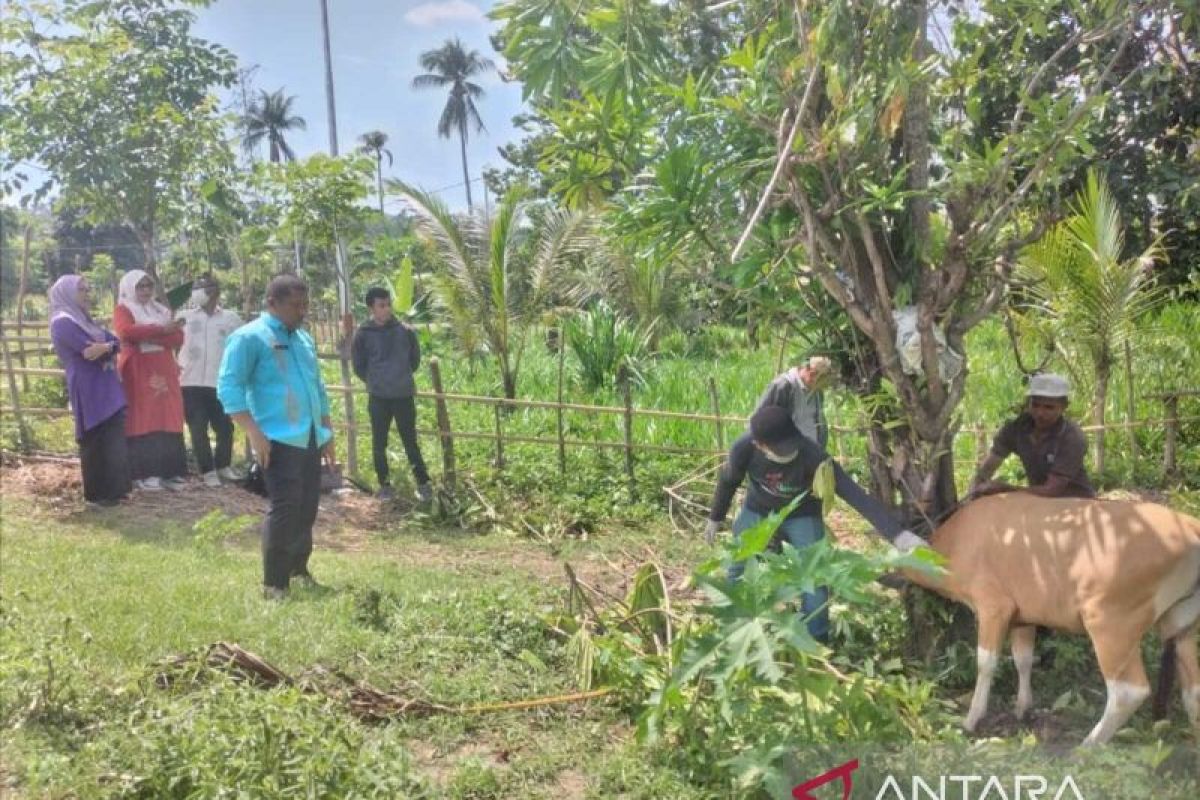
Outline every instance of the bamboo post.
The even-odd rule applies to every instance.
[[[618,382],[621,388],[624,404],[624,441],[625,465],[631,497],[636,495],[634,472],[633,437],[633,413],[631,387],[627,368],[623,364],[618,371]]]
[[[4,366],[6,371],[14,418],[17,420],[19,443],[23,452],[28,453],[32,448],[32,440],[26,424],[22,410],[20,397],[8,347],[7,338],[0,329],[0,347],[3,351]]]
[[[1176,450],[1179,424],[1178,413],[1178,396],[1174,394],[1168,394],[1163,397],[1165,412],[1165,428],[1163,466],[1164,478],[1172,478],[1176,472]]]
[[[18,340],[23,339],[24,302],[28,284],[28,275],[32,230],[32,225],[26,225],[24,230],[22,260],[17,298],[16,319]],[[27,367],[23,343],[19,352],[20,364],[22,368]],[[22,391],[29,392],[28,376],[22,374]]]
[[[719,450],[725,450],[725,445],[717,385],[714,377],[710,375],[708,378],[708,386],[713,417],[716,417],[715,424],[717,445]]]
[[[447,489],[453,489],[456,481],[455,459],[450,421],[440,370],[439,359],[435,356],[429,359],[432,386],[435,392],[436,414],[443,459],[443,482]]]
[[[558,458],[560,475],[566,475],[566,460],[564,434],[564,414],[563,403],[564,363],[566,347],[561,330],[559,334],[558,345],[557,401],[556,414],[558,448]]]
[[[504,466],[503,433],[501,406],[498,404],[493,406],[495,421],[495,446],[496,450],[495,465],[498,470],[503,470]]]
[[[981,424],[976,431],[976,463],[979,464],[986,458],[989,451],[989,447],[986,430]]]

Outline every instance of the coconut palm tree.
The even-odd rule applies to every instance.
[[[293,161],[296,155],[285,139],[285,134],[291,130],[306,130],[306,121],[301,117],[292,113],[292,106],[296,96],[285,96],[283,88],[271,93],[261,90],[258,97],[251,100],[249,107],[242,119],[243,133],[243,147],[249,151],[255,150],[264,139],[269,143],[269,162],[277,164],[284,160]]]
[[[566,264],[582,255],[592,243],[589,220],[582,212],[551,208],[533,215],[517,190],[508,190],[494,216],[471,215],[454,216],[439,198],[395,180],[390,184],[402,195],[416,214],[418,230],[434,244],[441,263],[435,276],[435,296],[448,315],[461,347],[472,356],[483,343],[497,360],[505,398],[514,399],[521,360],[530,329],[549,300]]]
[[[1124,230],[1115,198],[1094,170],[1071,207],[1072,215],[1022,252],[1017,274],[1029,299],[1024,309],[1026,320],[1039,327],[1048,344],[1056,349],[1078,383],[1093,383],[1092,417],[1096,425],[1104,426],[1110,380],[1120,352],[1126,351],[1127,371],[1132,372],[1132,353],[1147,337],[1138,337],[1138,323],[1167,297],[1165,288],[1155,284],[1153,265],[1164,254],[1158,240],[1141,253],[1123,260]],[[1099,474],[1105,470],[1105,434],[1101,427],[1096,439],[1095,468]],[[1089,363],[1091,376],[1078,372],[1078,363]]]
[[[376,159],[377,186],[380,214],[384,216],[384,194],[382,174],[382,161],[385,154],[390,167],[393,162],[393,154],[385,147],[388,140],[387,134],[381,131],[375,130],[366,133],[360,136],[361,150]]]
[[[472,202],[466,150],[469,126],[474,125],[477,133],[485,128],[474,101],[484,98],[484,89],[467,79],[495,68],[493,62],[481,56],[477,50],[466,51],[459,38],[446,41],[442,47],[422,53],[420,63],[427,73],[415,77],[411,85],[416,89],[449,87],[449,95],[437,128],[440,138],[450,138],[456,131],[460,138],[463,172],[468,208],[472,209]]]

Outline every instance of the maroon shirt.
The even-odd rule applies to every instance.
[[[1085,435],[1078,426],[1064,417],[1038,441],[1034,439],[1034,421],[1028,413],[1023,413],[1000,428],[992,446],[992,453],[1001,458],[1015,452],[1021,460],[1030,487],[1045,484],[1051,475],[1059,475],[1067,479],[1067,486],[1062,497],[1095,498],[1095,492],[1088,478],[1085,463],[1087,444]]]
[[[58,357],[66,372],[69,401],[75,417],[75,435],[77,441],[82,440],[84,434],[107,420],[126,407],[125,397],[116,368],[116,350],[94,361],[84,359],[83,350],[94,341],[73,320],[61,317],[50,324],[51,339]],[[113,334],[105,331],[106,341],[118,342]]]

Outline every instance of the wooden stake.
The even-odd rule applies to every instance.
[[[708,382],[708,387],[711,402],[712,414],[716,420],[715,424],[717,444],[719,450],[725,450],[725,443],[722,425],[717,385],[714,377],[709,375]]]
[[[1168,394],[1163,397],[1165,412],[1164,460],[1163,465],[1164,478],[1173,478],[1176,473],[1176,449],[1179,426],[1178,409],[1178,396],[1174,394]]]
[[[558,456],[560,475],[566,475],[566,462],[564,432],[563,384],[564,380],[564,364],[566,345],[563,334],[560,328],[558,340],[557,408],[556,406],[556,414],[558,449]]]
[[[453,489],[456,483],[455,459],[452,435],[448,410],[440,372],[439,360],[436,356],[429,359],[432,385],[435,392],[436,414],[443,457],[443,481],[447,489]]]
[[[0,347],[3,351],[4,365],[7,373],[8,383],[14,417],[17,421],[19,442],[22,452],[29,452],[32,448],[32,438],[27,427],[21,406],[20,395],[17,388],[17,384],[9,352],[7,340],[0,331]]]
[[[32,229],[32,225],[26,225],[24,230],[22,262],[19,280],[16,315],[17,329],[17,335],[19,339],[23,337],[24,309],[24,303],[28,282],[28,276]],[[28,393],[29,389],[28,377],[22,375],[22,390]],[[27,364],[22,345],[22,350],[19,357],[21,367],[26,367]]]
[[[624,405],[624,438],[625,464],[631,497],[636,496],[636,487],[634,473],[633,434],[633,410],[630,380],[627,368],[623,364],[618,371],[618,381],[623,395]]]
[[[495,446],[496,450],[495,465],[498,470],[503,470],[504,466],[504,460],[502,414],[500,405],[493,406],[495,421]]]

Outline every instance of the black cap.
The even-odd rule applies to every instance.
[[[750,431],[754,440],[781,456],[788,456],[799,451],[802,435],[795,426],[788,411],[780,406],[768,405],[755,412],[750,419]]]

